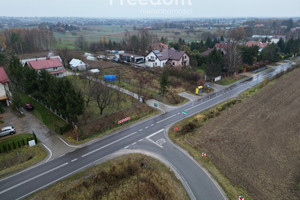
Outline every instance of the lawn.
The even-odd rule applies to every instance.
[[[31,195],[27,199],[39,200],[42,199],[56,200],[69,199],[84,199],[88,200],[101,199],[120,199],[124,200],[143,199],[161,199],[184,200],[190,199],[181,183],[167,166],[155,159],[139,154],[132,154],[120,157],[88,169],[72,176],[36,193]]]
[[[25,146],[19,149],[14,150],[4,154],[0,154],[0,176],[1,178],[5,176],[7,176],[32,166],[41,161],[47,156],[47,154],[43,148],[42,148],[38,145],[37,145],[33,147]]]
[[[217,84],[225,86],[232,84],[246,77],[242,76],[235,76],[233,77],[225,77],[221,79],[222,80],[216,82],[216,84]]]
[[[30,102],[35,108],[34,110],[30,111],[33,115],[37,118],[50,129],[54,131],[55,131],[56,127],[62,127],[66,125],[66,122],[64,121],[54,114],[47,109],[38,102],[31,98],[27,95],[23,93],[20,93],[21,100],[23,104]]]
[[[140,93],[147,99],[151,99],[153,98],[164,103],[173,105],[177,105],[186,102],[186,99],[180,97],[177,93],[187,90],[191,87],[191,84],[178,78],[170,76],[170,83],[169,92],[163,98],[159,93],[160,85],[161,69],[157,68],[158,69],[144,69],[146,68],[140,69],[134,68],[127,65],[121,65],[119,64],[117,65],[112,62],[111,67],[103,67],[101,70],[101,75],[99,75],[99,79],[104,79],[104,75],[117,75],[118,80],[120,76],[120,84],[119,81],[111,83],[120,86],[125,89],[138,94]],[[142,80],[143,84],[141,87],[140,80]]]
[[[78,121],[79,131],[79,136],[73,132],[69,132],[65,135],[67,139],[76,140],[75,142],[81,142],[94,137],[108,133],[121,127],[125,125],[134,123],[135,121],[140,120],[158,113],[158,111],[150,107],[143,103],[141,103],[136,99],[132,97],[119,92],[120,101],[119,108],[117,103],[118,91],[111,88],[112,96],[111,103],[105,108],[103,113],[104,114],[100,115],[100,110],[95,99],[94,98],[88,88],[92,87],[94,83],[93,81],[90,82],[91,86],[89,86],[89,80],[82,77],[74,76],[70,76],[66,78],[68,78],[72,83],[75,87],[82,91],[86,100],[91,96],[90,100],[84,114],[80,116]],[[118,124],[118,120],[119,121],[128,117],[130,117],[130,120],[122,124]]]

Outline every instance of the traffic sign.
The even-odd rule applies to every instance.
[[[244,197],[243,196],[239,196],[239,200],[244,200]]]
[[[182,113],[183,114],[187,115],[189,113],[187,111],[183,110]]]
[[[204,151],[202,154],[202,157],[206,157],[206,153]]]
[[[174,131],[178,131],[178,127],[176,127],[175,126]]]
[[[154,107],[158,107],[158,104],[154,102]]]

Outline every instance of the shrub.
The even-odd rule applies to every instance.
[[[181,132],[182,134],[186,134],[194,130],[197,126],[194,122],[189,122],[189,123],[184,125],[182,128]]]

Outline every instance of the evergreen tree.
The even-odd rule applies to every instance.
[[[169,79],[168,72],[165,70],[164,70],[161,77],[160,86],[160,91],[159,93],[163,96],[168,92],[169,84],[170,84]]]
[[[279,41],[277,44],[281,52],[284,52],[285,48],[285,44],[283,39],[281,37]]]
[[[280,60],[280,56],[279,54],[280,50],[278,46],[276,44],[272,43],[262,50],[261,55],[261,59],[266,61],[267,60],[271,62],[276,62]]]
[[[250,47],[245,46],[241,47],[241,51],[242,61],[247,64],[252,65],[253,65],[253,63],[255,56],[256,58],[258,57],[259,47],[255,45],[254,45]]]

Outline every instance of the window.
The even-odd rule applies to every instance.
[[[58,68],[57,67],[53,67],[53,70],[57,70]]]
[[[175,62],[173,62],[172,64],[174,67],[175,63]]]

